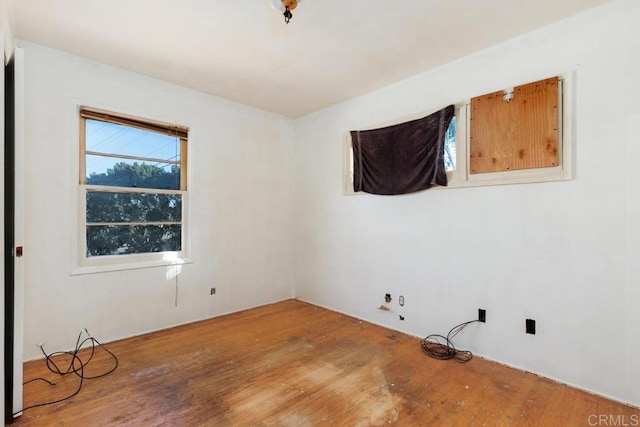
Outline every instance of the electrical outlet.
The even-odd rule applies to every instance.
[[[404,296],[399,296],[398,298],[398,302],[400,306],[404,306],[405,300],[404,301]]]
[[[529,334],[536,334],[536,321],[532,319],[526,319],[525,326],[526,324],[526,333]]]
[[[486,322],[486,310],[484,309],[478,309],[478,321],[484,323]]]

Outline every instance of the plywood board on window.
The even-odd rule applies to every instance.
[[[554,77],[513,88],[513,98],[509,101],[504,101],[504,92],[500,91],[477,97],[471,99],[470,136],[470,173],[481,173],[551,167],[557,166],[559,162],[558,154],[559,116],[558,108],[559,102],[558,78]]]

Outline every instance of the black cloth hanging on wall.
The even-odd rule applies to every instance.
[[[447,186],[447,179],[444,164],[444,142],[445,134],[455,112],[455,106],[451,105],[423,118],[383,128],[363,131],[351,131],[354,166],[354,191],[383,195],[393,195],[410,193],[426,189],[434,185]]]

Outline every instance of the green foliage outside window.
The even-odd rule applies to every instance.
[[[116,255],[170,251],[180,251],[182,244],[182,195],[148,192],[118,192],[89,189],[86,194],[86,221],[87,257],[106,255]],[[114,187],[159,189],[176,189],[180,187],[180,167],[172,164],[169,169],[146,163],[133,163],[119,162],[112,168],[107,169],[106,173],[91,173],[86,180],[87,185],[96,185]]]

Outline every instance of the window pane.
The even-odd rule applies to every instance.
[[[182,196],[177,194],[146,194],[119,192],[115,193],[94,191],[87,191],[86,196],[86,223],[115,222],[182,222]]]
[[[444,148],[444,153],[445,171],[450,172],[456,170],[456,118],[454,115],[447,130],[445,135]]]
[[[180,139],[175,137],[132,127],[89,119],[85,120],[85,147],[87,151],[157,159],[180,161]]]
[[[86,183],[90,185],[101,185],[125,187],[140,188],[171,189],[176,190],[180,190],[180,166],[175,164],[156,162],[146,162],[142,161],[92,155],[86,155],[86,170],[87,172]]]
[[[156,226],[87,226],[87,257],[110,255],[119,255],[162,252],[167,251],[180,251],[182,238],[181,231],[181,225],[158,225]]]

